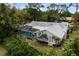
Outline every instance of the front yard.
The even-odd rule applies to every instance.
[[[36,40],[32,40],[26,39],[26,42],[28,42],[30,46],[34,47],[36,49],[41,52],[45,55],[56,55],[54,56],[58,55],[56,56],[61,56],[63,52],[64,47],[69,43],[72,42],[73,39],[77,37],[79,37],[79,31],[73,31],[73,32],[69,34],[69,39],[67,39],[65,40],[63,45],[59,47],[51,47],[44,43],[37,42]]]

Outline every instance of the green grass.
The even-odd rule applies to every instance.
[[[40,52],[44,54],[42,55],[54,55],[54,53],[53,48],[52,48],[46,44],[44,43],[37,42],[35,39],[34,41],[32,40],[26,39],[26,42],[28,42],[30,46],[31,46],[36,49]]]
[[[63,50],[65,46],[66,46],[71,42],[72,42],[73,39],[77,37],[79,37],[79,31],[73,31],[73,32],[69,34],[69,39],[66,39],[64,43],[61,47],[56,47],[58,48],[54,47],[51,47],[44,43],[40,43],[34,40],[35,41],[27,39],[26,38],[26,42],[28,42],[30,46],[34,47],[34,48],[43,53],[45,54],[43,55],[56,55],[54,56],[58,55],[56,56],[62,56]]]

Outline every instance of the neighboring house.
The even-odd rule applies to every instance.
[[[72,32],[74,27],[74,23],[75,19],[72,17],[62,17],[60,18],[62,23],[64,20],[64,22],[68,22],[69,24],[70,29],[69,32]]]
[[[74,18],[72,17],[66,17],[66,20],[70,21],[74,21]]]
[[[32,21],[31,23],[27,24],[26,24],[18,29],[20,31],[25,34],[28,38],[36,39],[40,41],[47,42],[49,46],[50,44],[50,46],[61,43],[63,39],[66,39],[67,35],[68,27],[68,23],[66,22],[57,23],[53,22],[44,22]]]
[[[72,17],[61,17],[60,19],[63,21],[69,22],[69,23],[74,21],[74,18]]]

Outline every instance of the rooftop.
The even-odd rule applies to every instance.
[[[34,32],[39,30],[31,27],[33,26],[31,26],[25,25],[21,27],[17,30],[25,31],[29,31]]]
[[[31,23],[27,24],[24,25],[33,26],[31,27],[37,29],[41,31],[45,30],[48,31],[53,34],[61,38],[61,40],[66,33],[68,29],[68,23],[66,22],[57,23],[55,22],[44,22],[32,21]]]

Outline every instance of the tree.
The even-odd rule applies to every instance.
[[[61,11],[61,12],[68,11],[68,9],[70,6],[70,4],[62,4],[60,5]]]
[[[79,21],[79,13],[75,13],[73,16],[75,20],[75,22]]]
[[[40,18],[39,16],[40,21],[48,21],[48,13],[46,12],[41,12]]]
[[[60,20],[60,16],[59,16],[57,11],[50,10],[47,12],[48,18],[48,20],[46,21],[51,22],[56,22]]]
[[[76,9],[76,14],[78,11],[79,7],[79,3],[73,3],[72,6],[74,6]]]
[[[57,17],[56,5],[57,4],[53,3],[51,4],[47,7],[48,9],[47,13],[48,17],[48,20],[46,21],[50,21],[49,22],[57,20],[56,15]]]
[[[2,42],[3,40],[3,38],[7,37],[13,33],[17,28],[19,24],[18,21],[19,23],[19,19],[16,14],[16,8],[15,7],[11,8],[9,8],[11,7],[5,4],[1,3],[0,6],[0,34],[1,32],[0,38]]]
[[[43,7],[45,6],[40,3],[28,3],[28,6],[26,7],[30,8],[34,8],[38,10],[40,10],[41,7]]]
[[[74,30],[78,29],[77,28],[77,24],[79,21],[79,13],[75,13],[73,16],[74,20]]]
[[[53,3],[49,5],[51,6],[48,7],[48,11],[52,12],[51,13],[51,15],[49,14],[48,16],[49,20],[52,19],[57,21],[61,21],[60,20],[61,15],[62,17],[65,16],[66,16],[70,15],[70,11],[69,13],[68,8],[72,5],[70,4],[57,4]],[[63,16],[62,16],[62,15],[63,15]]]
[[[76,38],[75,38],[72,45],[74,46],[72,47],[76,50],[74,51],[78,57],[79,55],[79,37],[78,37]]]
[[[51,10],[56,10],[57,5],[54,3],[50,4],[50,6],[48,8]]]
[[[10,10],[10,8],[4,4],[2,4],[2,3],[0,4],[0,33],[1,33],[0,38],[2,40],[2,38],[4,38],[8,33],[5,32],[8,32],[8,31],[6,31],[8,27],[8,20],[9,18],[8,18],[8,13],[10,12],[8,10]],[[5,34],[4,34],[5,33]]]
[[[39,11],[37,9],[29,8],[28,7],[27,11],[30,15],[32,21],[35,21],[39,19],[37,18],[39,15]]]
[[[28,3],[27,7],[24,9],[26,9],[28,13],[30,13],[31,20],[36,21],[40,21],[40,16],[41,18],[42,13],[40,9],[40,8],[45,7],[40,3]]]
[[[20,21],[19,22],[20,24],[24,24],[31,21],[31,18],[30,13],[26,12],[28,11],[24,9],[20,10],[18,10],[20,9],[16,10],[17,17],[18,17]]]
[[[72,6],[72,3],[68,4],[60,4],[59,13],[60,17],[65,17],[63,18],[67,17],[70,17],[71,15],[71,14],[68,9]]]
[[[68,11],[64,11],[66,12],[61,13],[60,16],[61,17],[71,17],[73,15]]]

